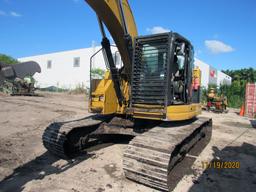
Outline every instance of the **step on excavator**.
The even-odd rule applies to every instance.
[[[169,191],[171,181],[170,174],[175,166],[184,158],[189,151],[202,141],[209,142],[212,131],[212,119],[197,116],[201,113],[200,96],[200,69],[193,67],[194,58],[192,45],[188,40],[179,34],[174,32],[142,36],[138,35],[134,18],[131,9],[127,0],[85,0],[97,15],[102,38],[102,51],[107,69],[103,79],[91,79],[90,88],[89,111],[93,114],[86,118],[62,122],[53,122],[46,129],[43,135],[43,144],[49,152],[62,158],[71,158],[73,154],[86,148],[91,139],[104,135],[126,135],[133,136],[123,153],[123,167],[124,175],[129,179],[159,190]],[[120,54],[123,65],[118,68],[113,58],[110,42],[106,35],[106,27],[111,35]]]

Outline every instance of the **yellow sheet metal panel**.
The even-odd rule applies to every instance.
[[[199,104],[192,104],[188,105],[178,105],[168,106],[167,109],[166,120],[173,121],[187,120],[192,118],[200,114],[201,114],[201,105]]]
[[[100,80],[95,89],[91,94],[91,99],[89,105],[89,111],[92,112],[104,114],[111,114],[116,113],[121,114],[125,114],[127,109],[128,103],[124,104],[121,106],[119,106],[118,101],[114,88],[113,82],[111,78],[111,75],[109,71],[106,71],[104,75],[104,79]],[[121,83],[121,89],[122,89],[125,100],[126,101],[130,100],[129,99],[129,84],[128,82],[123,80]]]
[[[125,70],[128,75],[131,71],[131,67],[132,63],[130,56],[129,58],[129,51],[124,38],[124,31],[122,26],[121,17],[119,9],[118,2],[120,0],[87,0],[85,1],[89,4],[99,17],[104,23],[108,29],[113,39],[117,46],[124,64]],[[127,0],[122,0],[122,5],[126,21],[128,32],[132,38],[133,40],[137,35],[137,29],[133,15],[128,2]]]
[[[105,115],[108,114],[112,114],[117,112],[118,101],[116,96],[113,84],[113,80],[112,82],[111,77],[109,70],[108,72],[107,70],[104,76],[104,79],[100,80],[95,89],[92,93],[91,95],[91,99],[89,105],[89,111],[95,113],[100,113]]]
[[[106,85],[106,89],[104,97],[104,106],[102,115],[103,114],[111,114],[116,113],[118,104],[118,100],[116,96],[113,84],[113,81],[112,80],[108,80],[108,81]]]

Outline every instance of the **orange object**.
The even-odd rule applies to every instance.
[[[241,107],[239,115],[242,116],[244,116],[245,110],[245,108],[244,103]]]

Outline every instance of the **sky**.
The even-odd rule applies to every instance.
[[[129,0],[130,5],[134,15],[139,34],[143,35],[168,31],[172,31],[177,32],[191,41],[194,47],[196,57],[218,69],[236,69],[252,67],[256,69],[256,0],[188,0],[184,1],[176,0]],[[17,58],[67,50],[84,48],[92,46],[93,41],[100,46],[101,36],[95,14],[92,9],[82,0],[0,0],[0,53],[9,55]]]

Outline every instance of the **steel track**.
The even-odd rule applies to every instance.
[[[109,118],[96,115],[91,116],[78,120],[63,122],[54,122],[49,125],[45,130],[42,137],[43,144],[48,151],[57,156],[61,158],[67,159],[71,157],[76,152],[83,149],[86,145],[88,138],[89,134],[94,131],[104,122]]]
[[[169,185],[170,179],[168,176],[173,167],[180,161],[181,161],[188,152],[199,140],[204,139],[210,140],[209,139],[211,136],[211,119],[205,119],[201,118],[188,125],[178,126],[174,126],[168,127],[168,125],[162,126],[158,126],[140,135],[135,137],[128,145],[124,153],[123,162],[123,167],[125,176],[130,179],[143,184],[151,187],[157,189],[164,191],[169,191]]]

